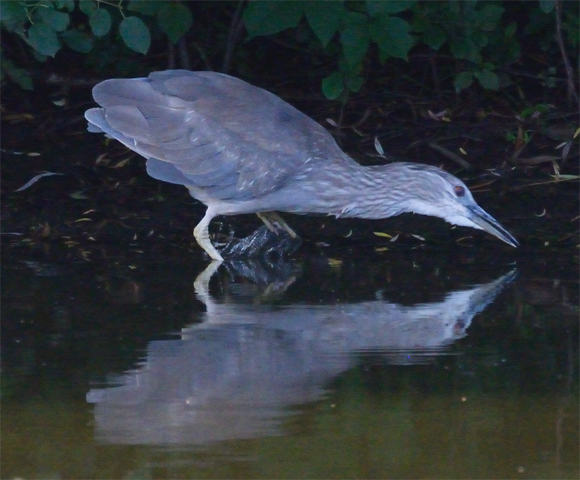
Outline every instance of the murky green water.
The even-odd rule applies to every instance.
[[[578,478],[578,267],[572,258],[524,251],[505,258],[495,252],[474,254],[469,248],[450,256],[421,252],[388,252],[368,256],[338,255],[328,258],[303,254],[275,265],[239,262],[212,269],[190,252],[142,250],[128,247],[81,250],[7,245],[2,250],[2,478],[93,478],[97,479],[214,478]]]

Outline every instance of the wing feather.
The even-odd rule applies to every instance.
[[[311,159],[316,157],[319,162],[329,157],[338,158],[344,157],[331,135],[321,126],[273,94],[235,78],[220,73],[171,70],[152,73],[148,78],[107,80],[97,85],[93,91],[94,98],[101,107],[88,110],[85,115],[92,131],[102,131],[148,159],[148,171],[153,177],[173,183],[180,183],[189,187],[203,188],[214,198],[225,200],[238,200],[265,195],[283,186],[294,176],[303,175],[311,168]],[[172,165],[166,169],[161,162]]]

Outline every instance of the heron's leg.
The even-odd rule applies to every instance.
[[[195,292],[198,299],[204,303],[208,309],[208,313],[212,306],[213,302],[209,290],[209,283],[211,278],[218,269],[221,264],[221,262],[214,260],[206,267],[204,271],[199,274],[195,280],[194,285]]]
[[[278,231],[274,225],[274,223],[278,224],[282,228],[293,238],[297,238],[298,236],[293,230],[283,219],[277,212],[261,212],[256,215],[262,220],[269,230],[275,233],[278,233]]]
[[[209,224],[215,215],[208,209],[205,215],[199,223],[194,229],[193,233],[195,238],[198,243],[208,254],[212,259],[221,262],[223,261],[223,258],[210,241],[209,236],[208,228]]]

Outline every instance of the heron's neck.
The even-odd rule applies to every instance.
[[[340,183],[340,188],[331,188],[321,193],[332,208],[330,212],[338,217],[352,217],[376,219],[394,216],[409,210],[403,190],[405,183],[403,176],[404,164],[396,163],[387,165],[366,167],[353,162],[346,171],[336,172],[329,171],[329,183],[336,186]],[[339,183],[335,180],[339,178]]]

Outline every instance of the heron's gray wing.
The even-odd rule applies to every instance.
[[[344,157],[332,137],[324,128],[273,94],[230,76],[211,72],[195,72],[174,70],[152,73],[149,78],[108,80],[97,85],[93,91],[94,98],[103,108],[90,109],[85,115],[93,131],[99,129],[148,159],[148,171],[156,178],[167,181],[210,190],[213,198],[235,200],[264,195],[275,190],[293,178],[298,178],[307,172],[315,158],[319,163],[329,157]],[[171,165],[162,166],[161,161]]]

